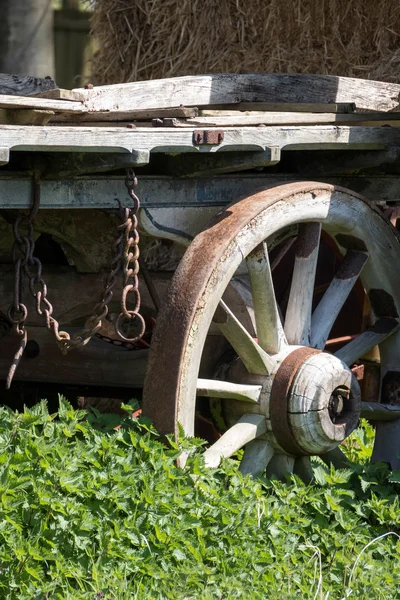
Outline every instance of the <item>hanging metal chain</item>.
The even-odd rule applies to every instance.
[[[123,222],[120,228],[124,232],[123,253],[123,289],[121,299],[121,311],[116,320],[114,325],[116,333],[121,339],[127,342],[134,342],[142,338],[145,332],[146,325],[144,320],[140,313],[140,305],[141,301],[138,276],[139,270],[139,244],[138,221],[137,215],[140,208],[140,201],[135,192],[135,188],[138,182],[135,174],[132,169],[128,169],[125,184],[133,203],[133,207],[123,207],[119,202],[121,218]],[[140,328],[136,334],[130,335],[123,331],[122,327],[132,323]],[[129,310],[127,307],[128,295],[131,295],[134,308]]]
[[[139,257],[139,241],[137,213],[140,207],[140,202],[134,191],[137,181],[133,170],[128,170],[125,182],[134,205],[130,208],[123,207],[118,200],[122,223],[118,228],[118,234],[114,246],[114,255],[109,266],[109,271],[104,283],[101,299],[94,307],[92,316],[86,321],[85,328],[71,336],[68,332],[61,330],[58,322],[53,316],[53,306],[47,296],[47,286],[42,276],[42,263],[34,254],[35,248],[33,222],[40,206],[40,175],[36,171],[33,183],[33,202],[31,210],[27,216],[20,214],[13,225],[13,231],[15,240],[13,248],[13,258],[15,266],[15,277],[14,300],[8,311],[8,317],[16,333],[21,339],[18,349],[14,357],[8,376],[6,384],[8,390],[27,343],[27,335],[25,327],[28,311],[24,301],[24,278],[28,280],[30,291],[35,300],[37,313],[44,318],[47,329],[52,331],[63,354],[74,348],[85,345],[101,330],[102,320],[108,315],[108,306],[113,296],[113,292],[120,269],[123,273],[123,290],[121,300],[121,311],[115,323],[116,332],[124,341],[133,342],[141,339],[145,331],[145,321],[139,313],[140,307],[140,295],[138,287]],[[120,330],[124,319],[130,321],[137,319],[140,326],[139,333],[130,338]],[[127,309],[127,300],[130,293],[134,295],[135,304],[133,310]],[[21,234],[20,227],[27,229],[26,234]]]
[[[66,331],[60,331],[60,327],[58,321],[52,316],[53,312],[53,307],[47,297],[47,287],[42,277],[42,266],[40,260],[34,257],[28,263],[29,266],[25,268],[29,281],[29,286],[31,293],[36,301],[36,310],[38,314],[44,317],[47,328],[52,331],[63,354],[67,354],[71,349],[86,345],[95,334],[101,329],[102,321],[108,313],[108,306],[113,296],[113,289],[116,283],[117,276],[121,268],[121,264],[123,252],[123,234],[119,232],[115,244],[115,249],[114,256],[110,262],[108,274],[104,282],[104,286],[100,302],[94,306],[92,316],[86,321],[86,325],[83,329],[72,336]],[[28,267],[35,266],[35,271],[33,274]]]
[[[6,380],[6,389],[10,389],[15,372],[21,359],[27,343],[27,332],[25,326],[25,322],[28,315],[28,310],[24,302],[24,277],[25,273],[28,268],[28,263],[33,264],[36,259],[33,256],[34,247],[33,234],[33,221],[39,209],[40,202],[39,189],[39,182],[40,174],[35,170],[33,182],[33,201],[31,209],[27,215],[20,214],[17,218],[13,225],[14,243],[12,251],[12,256],[15,268],[14,297],[13,302],[8,310],[8,318],[12,325],[13,332],[21,339],[17,350],[13,358]],[[20,230],[21,226],[27,229],[27,235],[21,235]]]

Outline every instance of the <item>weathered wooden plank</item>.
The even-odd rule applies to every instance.
[[[193,137],[194,128],[183,129],[157,128],[139,128],[133,129],[105,127],[104,128],[40,126],[33,128],[20,126],[0,126],[0,133],[3,147],[25,150],[35,150],[70,151],[82,149],[89,151],[114,151],[148,150],[156,152],[175,152],[191,150],[206,152],[219,151],[223,148],[239,150],[262,150],[272,146],[280,148],[293,149],[378,149],[389,146],[400,146],[400,132],[398,128],[371,127],[307,126],[274,126],[262,128],[232,128],[225,131],[224,140],[219,144],[199,148],[194,142]],[[77,103],[67,102],[68,106],[78,107]]]
[[[142,166],[148,164],[150,159],[150,153],[147,151],[134,151],[131,153],[100,154],[92,153],[58,153],[54,155],[46,155],[46,167],[41,177],[59,179],[70,177],[75,177],[87,173],[98,173],[105,172],[137,166]]]
[[[236,199],[238,200],[270,186],[285,182],[298,181],[307,179],[291,174],[280,173],[275,175],[254,175],[226,176],[184,180],[174,179],[170,177],[157,177],[141,176],[137,190],[141,200],[142,207],[161,211],[163,220],[168,224],[167,213],[173,210],[177,220],[177,209],[205,211],[206,207],[210,207],[211,213],[207,213],[206,218],[212,218],[212,208],[222,207]],[[123,177],[112,175],[94,177],[80,177],[61,180],[42,180],[40,186],[42,208],[91,208],[114,209],[116,205],[115,197],[125,201],[129,201]],[[381,202],[399,200],[399,177],[382,176],[362,177],[322,177],[314,180],[342,186],[360,193],[372,201]],[[17,209],[28,208],[30,204],[32,182],[31,178],[0,171],[0,206],[4,209]],[[5,148],[0,149],[6,159]],[[157,221],[156,213],[152,214]]]
[[[78,92],[64,89],[58,88],[34,93],[28,95],[37,98],[42,98],[62,100],[70,101],[81,102],[85,99],[83,95]]]
[[[199,112],[199,116],[228,116],[236,114],[239,110],[248,113],[255,111],[294,112],[319,113],[352,113],[357,109],[354,103],[294,103],[287,102],[283,103],[267,103],[260,102],[256,103],[250,103],[226,104],[218,106],[210,106],[210,108],[200,108]]]
[[[157,169],[166,175],[172,175],[176,177],[186,177],[211,176],[220,174],[237,172],[247,170],[273,165],[279,163],[281,155],[280,149],[272,147],[260,152],[251,152],[247,151],[237,152],[199,153],[187,153],[176,156],[160,154],[153,156],[153,163]]]
[[[0,94],[0,108],[35,108],[39,110],[51,110],[55,112],[84,112],[84,105],[80,102],[69,102],[65,100],[49,100],[46,98],[35,98],[32,96],[11,96],[4,94]]]
[[[96,87],[92,90],[76,89],[86,96],[86,105],[89,110],[125,110],[174,107],[179,106],[203,106],[221,104],[233,104],[242,102],[311,103],[355,103],[358,108],[363,109],[387,111],[397,109],[399,103],[400,85],[360,79],[330,76],[295,74],[282,74],[278,73],[268,74],[222,74],[198,76],[190,76]]]
[[[42,78],[35,77],[0,73],[0,94],[4,94],[18,96],[28,96],[28,95],[40,92],[47,91],[57,88],[56,84],[50,77]]]
[[[55,114],[53,111],[32,109],[0,109],[0,125],[46,125]]]
[[[92,308],[99,300],[106,276],[106,272],[92,273],[79,273],[71,267],[46,265],[44,269],[44,278],[48,287],[48,294],[50,301],[54,303],[54,314],[62,326],[68,326],[72,323],[84,322],[89,314]],[[2,301],[2,308],[12,300],[15,277],[13,266],[2,264],[0,268],[0,297]],[[159,272],[151,272],[152,280],[159,296],[163,298],[172,275]],[[44,318],[37,314],[35,308],[35,302],[30,294],[26,294],[25,302],[28,309],[28,326],[41,326]],[[152,307],[153,303],[146,286],[140,273],[139,277],[142,301],[142,306]],[[114,296],[110,306],[110,312],[117,310],[122,291],[122,277],[117,282],[114,291]],[[73,241],[67,237],[66,243]],[[49,233],[54,233],[49,227]],[[44,231],[42,225],[40,232]],[[115,334],[109,336],[115,337]]]
[[[202,116],[184,119],[174,118],[165,118],[158,123],[159,126],[172,127],[242,127],[262,125],[313,125],[335,124],[346,125],[371,126],[381,126],[384,124],[389,124],[393,126],[399,126],[400,122],[400,112],[386,113],[358,113],[348,114],[326,113],[266,112],[258,112],[254,111],[253,113],[220,116]]]
[[[29,358],[23,357],[14,376],[14,381],[44,382],[49,383],[125,387],[139,387],[143,386],[148,350],[135,351],[127,351],[99,340],[94,340],[84,347],[73,350],[64,357],[58,349],[54,338],[45,327],[30,327],[28,333],[28,339],[36,341],[39,345],[39,355],[35,358]],[[7,335],[0,339],[0,380],[5,380],[12,360],[12,353],[16,339],[13,335]]]
[[[32,96],[15,96],[2,94],[4,95],[0,95],[0,108],[22,109],[27,108],[42,110],[48,110],[56,112],[84,112],[85,109],[82,103],[65,101],[63,100],[55,100],[43,98],[36,98]]]
[[[179,117],[185,118],[196,117],[198,114],[198,108],[194,107],[185,107],[181,107],[140,110],[130,110],[122,111],[118,110],[110,111],[100,111],[86,112],[82,114],[61,114],[54,116],[53,122],[81,123],[102,122],[109,122],[139,121],[143,121],[155,119]]]

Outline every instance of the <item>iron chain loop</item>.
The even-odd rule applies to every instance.
[[[132,169],[127,169],[125,184],[132,202],[132,207],[124,207],[119,203],[122,222],[120,229],[123,233],[123,262],[122,266],[123,274],[123,289],[121,299],[121,311],[116,320],[114,325],[116,333],[120,338],[127,342],[134,342],[142,338],[146,327],[145,322],[140,312],[141,297],[140,297],[138,276],[139,270],[139,243],[138,220],[137,215],[140,208],[140,201],[135,191],[138,182],[135,174]],[[124,326],[130,325],[133,320],[139,328],[137,334],[130,335],[123,330]],[[131,294],[133,308],[127,309],[128,295]]]
[[[113,289],[116,284],[118,274],[122,269],[124,286],[121,299],[121,311],[115,323],[115,331],[124,341],[133,342],[142,338],[145,330],[144,318],[139,314],[140,306],[140,297],[138,281],[139,263],[139,235],[137,229],[138,223],[137,214],[141,204],[134,190],[138,180],[131,168],[127,173],[125,183],[133,203],[132,208],[124,207],[118,202],[122,224],[118,226],[118,233],[114,246],[114,255],[110,262],[109,271],[105,279],[100,301],[94,306],[92,316],[87,320],[84,328],[72,336],[68,332],[61,330],[58,322],[53,316],[53,306],[47,296],[48,288],[42,276],[42,265],[40,260],[34,256],[34,219],[40,207],[40,174],[35,171],[33,182],[33,200],[31,209],[27,215],[19,214],[13,226],[14,242],[12,254],[15,267],[15,281],[13,302],[8,311],[8,317],[16,334],[22,338],[9,372],[6,384],[7,390],[11,385],[13,376],[21,358],[27,342],[25,323],[28,316],[28,311],[23,299],[24,276],[27,280],[30,292],[35,300],[37,314],[44,318],[47,329],[52,331],[63,355],[74,348],[85,345],[98,333],[102,326],[102,320],[108,315],[108,306],[113,296]],[[140,325],[140,333],[130,338],[121,331],[123,318],[129,321],[137,319]],[[127,295],[133,293],[134,309],[127,309]],[[22,226],[27,232],[23,234],[19,231]]]

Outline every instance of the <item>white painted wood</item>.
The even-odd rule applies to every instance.
[[[395,420],[400,419],[400,405],[392,404],[385,404],[378,402],[361,402],[361,417],[367,419],[371,421],[391,421]]]
[[[286,315],[284,330],[288,341],[291,344],[309,345],[310,340],[311,316],[315,277],[319,247],[321,228],[321,223],[307,223],[300,225],[296,247],[295,262],[290,293]]]
[[[275,365],[275,361],[258,345],[225,303],[221,300],[213,320],[217,325],[223,335],[227,339],[243,362],[250,373],[261,375],[268,375],[273,369]]]
[[[355,102],[358,108],[387,111],[396,109],[399,104],[400,85],[367,80],[332,76],[287,74],[221,74],[197,76],[189,76],[96,87],[92,90],[79,89],[75,90],[85,95],[87,107],[91,110],[117,110],[159,108],[165,107],[211,105],[244,102],[280,102],[324,103]]]
[[[248,114],[242,114],[218,116],[203,116],[184,119],[180,118],[167,118],[165,122],[165,126],[177,127],[183,128],[188,127],[241,127],[256,126],[261,124],[268,125],[317,125],[330,124],[347,125],[370,126],[381,126],[384,124],[389,124],[395,126],[399,126],[400,113],[356,113],[350,114],[285,112],[255,112]]]
[[[211,467],[217,467],[220,463],[222,458],[227,458],[231,456],[249,442],[264,434],[266,429],[265,420],[265,416],[254,414],[245,414],[235,425],[222,435],[220,439],[207,449],[203,456],[206,466]]]
[[[57,100],[42,98],[38,98],[31,96],[22,96],[0,95],[0,108],[12,108],[16,109],[21,108],[27,108],[47,110],[58,112],[85,112],[85,108],[81,102],[73,103],[69,101]]]
[[[271,270],[269,261],[267,244],[264,242],[250,253],[246,260],[250,279],[255,316],[257,336],[259,345],[268,353],[277,354],[287,343],[283,329],[275,296]]]
[[[226,381],[203,379],[199,378],[197,384],[197,395],[202,396],[216,398],[233,399],[238,400],[243,402],[258,403],[262,387],[261,385],[239,384]]]
[[[34,128],[27,126],[2,125],[0,129],[2,145],[17,150],[88,151],[121,151],[142,150],[156,152],[180,152],[195,149],[196,152],[219,152],[224,149],[264,151],[272,147],[300,150],[307,149],[378,149],[382,146],[400,146],[400,130],[396,128],[373,127],[375,128],[336,126],[283,126],[259,128],[233,128],[225,130],[223,143],[217,145],[198,148],[193,142],[193,129],[159,128],[138,127],[134,129],[118,127],[100,127],[38,126]],[[64,101],[70,106],[77,106],[77,103]]]
[[[357,337],[335,353],[335,356],[350,366],[358,359],[371,350],[374,346],[378,345],[382,342],[398,329],[400,325],[398,321],[391,319],[392,324],[391,328],[381,333],[372,328],[362,333]]]
[[[295,458],[284,454],[275,454],[267,466],[266,471],[266,477],[275,477],[281,480],[286,480],[286,476],[292,473],[294,468]]]
[[[293,473],[302,479],[306,483],[312,482],[313,478],[313,471],[311,463],[309,456],[300,456],[295,459],[293,470]]]
[[[366,253],[354,251],[348,251],[330,285],[313,313],[311,321],[311,347],[323,349],[336,319],[346,300],[357,280],[363,268],[368,257]]]
[[[245,448],[243,457],[240,466],[240,470],[243,475],[251,475],[254,477],[263,473],[265,470],[274,453],[274,450],[267,440],[261,439],[254,439],[247,444]]]

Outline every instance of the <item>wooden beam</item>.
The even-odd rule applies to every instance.
[[[45,327],[29,327],[28,332],[28,340],[35,340],[39,346],[39,355],[35,358],[23,357],[14,376],[14,381],[44,382],[49,383],[122,387],[141,387],[143,384],[148,351],[144,350],[136,351],[128,351],[95,339],[82,348],[75,349],[65,356],[61,354],[51,333]],[[15,336],[8,335],[0,339],[0,380],[5,380],[11,363],[14,347],[17,341]]]
[[[172,127],[244,127],[262,125],[316,125],[333,124],[367,126],[381,126],[387,124],[394,126],[400,126],[400,113],[361,113],[345,114],[329,113],[263,112],[254,111],[244,114],[240,113],[235,115],[202,116],[184,119],[174,118],[165,118],[158,123],[159,126]]]
[[[172,174],[176,177],[187,177],[210,176],[247,170],[268,166],[276,165],[280,160],[281,154],[279,148],[269,148],[263,152],[249,152],[245,151],[239,152],[201,153],[188,153],[175,156],[167,155],[157,155],[152,157],[156,168],[166,175]]]
[[[27,108],[31,109],[48,110],[56,112],[85,112],[85,109],[82,103],[77,103],[60,100],[54,100],[43,98],[36,98],[32,96],[22,96],[0,95],[0,108],[22,109]]]
[[[0,125],[46,125],[55,114],[53,111],[32,109],[0,109]]]
[[[96,87],[92,90],[77,89],[87,97],[86,105],[89,110],[126,110],[156,108],[167,108],[179,106],[203,106],[221,104],[233,104],[242,102],[309,103],[355,103],[358,108],[362,109],[386,111],[397,109],[399,105],[400,84],[331,76],[275,73],[271,74],[222,74],[198,76],[189,76]]]
[[[391,421],[395,420],[400,419],[400,404],[385,404],[378,402],[361,402],[361,417],[367,419],[371,421]]]
[[[85,99],[83,95],[78,92],[76,92],[69,90],[57,88],[55,89],[29,94],[30,96],[38,98],[44,98],[56,100],[63,100],[68,101],[81,102]]]
[[[1,144],[5,147],[27,150],[77,151],[76,150],[113,152],[117,151],[146,150],[160,152],[200,151],[193,138],[194,128],[175,129],[138,127],[134,129],[105,127],[101,128],[91,127],[48,127],[0,126]],[[400,132],[398,128],[372,127],[320,126],[271,126],[262,128],[228,128],[224,133],[224,140],[211,146],[201,146],[201,152],[210,152],[223,149],[264,150],[270,146],[295,150],[344,149],[379,149],[390,146],[400,146]],[[80,104],[74,102],[31,99],[31,101],[57,103],[81,110]]]
[[[354,103],[294,103],[287,102],[283,103],[267,103],[260,102],[256,103],[243,103],[218,105],[200,109],[199,116],[218,116],[217,113],[230,116],[240,111],[248,112],[253,111],[298,112],[315,113],[351,113],[355,111],[356,107]]]
[[[53,118],[53,122],[79,123],[104,122],[148,121],[159,118],[173,118],[177,117],[186,118],[196,117],[198,114],[198,109],[195,107],[177,107],[175,108],[136,110],[132,110],[122,111],[118,110],[108,111],[98,111],[86,112],[82,114],[58,114]],[[82,95],[75,92],[70,92],[77,95],[80,99]]]
[[[141,176],[137,190],[143,208],[152,209],[152,215],[157,221],[157,215],[154,211],[161,211],[163,221],[167,221],[166,217],[171,208],[189,211],[205,211],[208,206],[211,213],[206,218],[211,218],[213,208],[223,207],[235,199],[240,199],[269,187],[282,183],[309,179],[291,174],[282,173],[265,175],[254,174],[238,175],[179,180],[171,177],[152,176]],[[41,180],[41,208],[52,209],[92,208],[115,209],[116,205],[115,197],[125,202],[129,200],[124,182],[124,177],[112,175],[91,177],[71,178],[63,180]],[[348,176],[344,177],[318,177],[314,180],[341,186],[362,194],[372,201],[386,202],[399,201],[399,179],[395,176]],[[0,205],[2,209],[20,209],[29,208],[32,180],[30,176],[13,174],[3,171],[0,175]],[[0,148],[0,155],[5,163],[8,157],[8,148]]]

